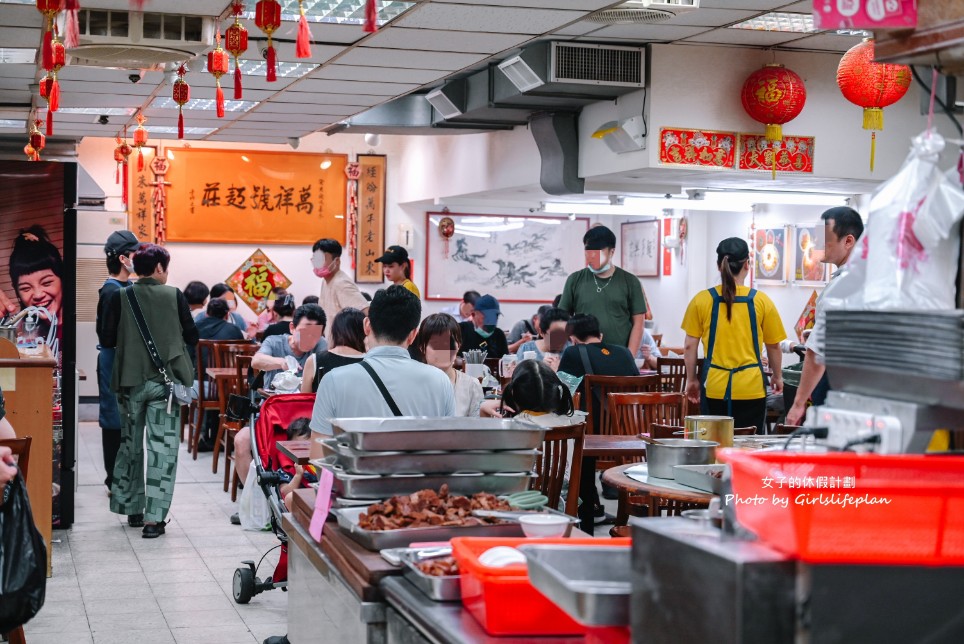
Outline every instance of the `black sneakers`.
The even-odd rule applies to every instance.
[[[142,537],[146,539],[155,538],[165,534],[165,528],[166,522],[157,522],[159,523],[143,525]]]
[[[144,518],[143,514],[133,514],[129,515],[127,521],[129,526],[135,528],[144,527]]]

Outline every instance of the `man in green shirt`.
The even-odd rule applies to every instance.
[[[615,234],[606,226],[596,225],[589,229],[583,239],[587,267],[568,276],[559,306],[572,314],[590,314],[598,318],[604,342],[627,347],[632,356],[637,353],[642,338],[646,305],[638,277],[612,264],[616,242]]]

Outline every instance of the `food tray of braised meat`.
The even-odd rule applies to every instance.
[[[418,550],[402,555],[401,560],[404,567],[403,576],[430,598],[436,601],[461,601],[460,574],[457,562],[451,555],[420,560]]]
[[[340,508],[332,510],[337,519],[339,527],[358,543],[369,550],[377,551],[387,548],[407,547],[414,542],[428,542],[445,541],[458,536],[512,537],[522,536],[521,527],[516,523],[472,516],[473,510],[510,510],[509,503],[489,493],[477,493],[470,497],[452,494],[444,484],[437,493],[430,489],[424,489],[407,496],[395,496],[385,501],[363,508]]]
[[[509,419],[452,417],[447,418],[393,417],[389,418],[345,418],[332,420],[333,433],[339,442],[346,443],[354,449],[376,452],[393,451],[417,451],[436,450],[451,451],[474,450],[529,450],[538,448],[543,440],[545,429],[531,423]]]
[[[494,451],[481,450],[467,451],[374,452],[355,449],[348,444],[335,439],[322,441],[322,449],[326,459],[331,458],[349,474],[381,475],[414,473],[425,474],[446,474],[454,472],[473,471],[487,473],[532,471],[538,451],[532,450],[516,450]]]

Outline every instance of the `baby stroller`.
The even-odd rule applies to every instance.
[[[283,470],[294,473],[294,463],[277,449],[277,441],[287,439],[287,428],[297,417],[311,417],[315,394],[274,395],[263,402],[255,420],[252,413],[253,439],[251,443],[259,488],[267,499],[271,515],[270,522],[271,528],[281,542],[281,555],[273,574],[262,580],[256,576],[257,568],[253,560],[243,561],[243,566],[235,570],[233,581],[233,595],[236,603],[247,604],[254,595],[276,588],[287,589],[287,536],[280,525],[285,508],[279,489],[283,480],[279,473]]]

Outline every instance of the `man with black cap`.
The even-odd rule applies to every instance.
[[[110,276],[98,291],[99,295],[95,325],[99,343],[98,348],[97,375],[99,395],[99,421],[102,431],[102,441],[104,464],[106,472],[105,484],[110,491],[116,458],[121,442],[121,419],[116,396],[110,385],[115,352],[114,348],[103,347],[103,332],[106,315],[111,297],[114,292],[128,285],[132,269],[131,255],[139,248],[139,242],[134,234],[127,230],[113,232],[106,242],[104,248],[107,268]]]
[[[808,399],[815,405],[822,405],[829,390],[829,384],[823,363],[822,347],[825,321],[820,300],[817,299],[817,313],[813,329],[806,343],[807,349],[800,381],[792,406],[787,412],[785,421],[787,425],[799,425],[804,420]],[[834,278],[840,273],[840,269],[847,263],[864,229],[863,223],[859,213],[848,207],[834,207],[821,214],[825,224],[825,238],[823,263],[833,264],[837,269],[833,274]]]
[[[627,347],[633,356],[637,353],[643,334],[646,305],[639,279],[630,273],[612,264],[617,239],[610,229],[600,224],[589,228],[583,239],[585,254],[586,268],[569,275],[558,306],[572,314],[592,314],[598,319],[604,342]]]
[[[482,350],[487,352],[487,358],[499,360],[509,351],[506,337],[502,329],[498,327],[498,319],[501,314],[499,304],[496,298],[491,295],[487,294],[481,296],[476,300],[471,322],[463,322],[459,324],[463,343],[459,349],[459,355],[463,355],[466,350]]]
[[[382,256],[373,261],[383,264],[383,273],[386,279],[394,284],[402,286],[411,292],[420,299],[420,292],[416,285],[411,281],[410,276],[411,266],[407,250],[403,246],[394,245],[388,247]]]

